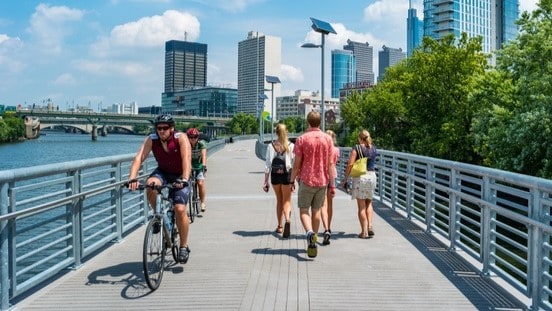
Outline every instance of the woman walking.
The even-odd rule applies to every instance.
[[[287,129],[285,124],[278,124],[275,130],[277,137],[267,148],[265,166],[265,175],[263,187],[264,191],[268,193],[269,185],[268,180],[270,175],[270,179],[276,198],[276,209],[277,225],[276,232],[282,234],[282,238],[288,238],[290,234],[291,192],[290,173],[293,164],[293,143],[288,141],[288,136]],[[285,221],[284,226],[281,225],[283,220]]]
[[[358,236],[360,238],[371,238],[375,235],[373,227],[373,210],[372,201],[376,185],[375,162],[377,150],[371,139],[370,133],[366,130],[361,130],[358,136],[358,144],[352,150],[345,173],[342,186],[345,188],[347,185],[347,181],[354,163],[359,157],[367,157],[367,166],[366,173],[358,177],[353,177],[352,181],[351,198],[357,200],[358,212],[358,217],[361,227],[361,231]]]

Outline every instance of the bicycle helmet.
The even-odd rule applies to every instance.
[[[186,133],[188,137],[197,137],[199,136],[199,132],[197,128],[189,128]]]
[[[157,125],[161,123],[165,123],[171,125],[169,126],[174,126],[175,124],[175,122],[173,118],[170,114],[161,114],[156,117],[154,121],[154,125]]]

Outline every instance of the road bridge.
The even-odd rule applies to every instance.
[[[107,127],[118,127],[133,132],[134,126],[139,125],[150,126],[156,115],[132,114],[98,113],[91,112],[83,113],[75,112],[53,111],[29,110],[17,110],[16,115],[27,120],[32,120],[32,122],[26,121],[26,126],[30,127],[26,132],[34,136],[26,138],[33,138],[38,135],[42,124],[49,126],[63,126],[76,128],[92,135],[92,140],[97,140],[98,129],[101,129],[102,133],[106,135]],[[210,137],[216,137],[221,130],[225,128],[225,123],[232,119],[220,117],[209,117],[183,116],[177,115],[172,117],[179,123],[200,124],[206,124],[206,135]]]

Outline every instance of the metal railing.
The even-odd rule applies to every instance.
[[[380,150],[376,165],[377,181],[376,198],[393,209],[403,212],[407,218],[422,224],[428,232],[439,235],[448,240],[450,250],[460,249],[481,264],[481,271],[485,276],[493,273],[531,300],[531,310],[552,310],[551,274],[552,270],[551,222],[552,190],[552,181],[540,178],[472,165],[403,153]],[[352,148],[340,148],[341,156],[338,165],[338,179],[341,180]]]
[[[128,174],[134,154],[123,155],[0,171],[0,310],[8,310],[12,299],[28,291],[35,286],[61,273],[68,268],[77,269],[82,263],[84,258],[101,250],[111,243],[120,241],[124,235],[145,223],[148,214],[145,193],[125,191],[123,184],[128,178]],[[140,171],[140,176],[144,176],[151,172],[156,166],[155,160],[151,156],[143,165]],[[207,143],[209,155],[224,147],[225,140],[218,140]]]

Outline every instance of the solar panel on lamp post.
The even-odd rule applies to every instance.
[[[271,131],[271,140],[274,141],[274,122],[275,118],[274,111],[274,84],[279,83],[281,83],[279,78],[275,76],[265,75],[266,82],[271,84],[271,126],[272,130]]]
[[[321,44],[319,45],[308,43],[303,44],[301,47],[308,48],[321,48],[321,88],[320,92],[321,96],[321,130],[325,132],[325,109],[324,86],[324,55],[325,35],[331,33],[336,34],[336,32],[331,25],[327,22],[316,19],[311,17],[312,24],[311,26],[314,31],[321,33]]]

